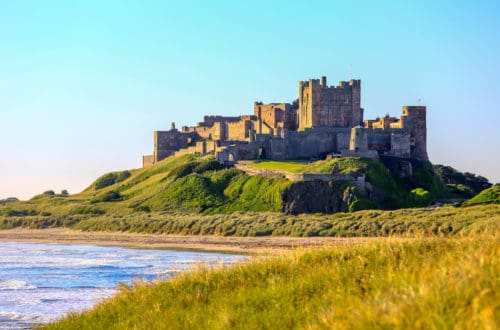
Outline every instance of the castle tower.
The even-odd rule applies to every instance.
[[[409,132],[411,140],[411,158],[414,158],[422,160],[428,160],[426,144],[426,106],[403,106],[402,109],[401,124],[401,128],[405,129]]]
[[[307,128],[322,127],[353,127],[361,124],[363,120],[363,110],[361,107],[361,80],[340,81],[338,86],[327,86],[326,76],[320,79],[312,79],[308,81],[299,81],[299,88],[298,130],[303,130]]]
[[[352,151],[360,152],[364,152],[368,150],[368,142],[367,129],[359,125],[352,128],[351,131],[350,143],[349,150]]]

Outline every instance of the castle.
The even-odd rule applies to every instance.
[[[426,106],[403,106],[401,118],[386,116],[372,120],[363,120],[364,110],[361,106],[361,80],[340,81],[337,86],[328,86],[326,76],[322,78],[299,82],[298,99],[291,103],[270,103],[254,102],[254,114],[234,117],[216,116],[205,116],[203,121],[192,127],[183,126],[179,131],[173,122],[169,131],[154,131],[154,154],[143,157],[143,167],[150,166],[170,156],[191,153],[214,153],[219,161],[231,163],[241,160],[264,159],[281,160],[303,158],[322,158],[328,155],[339,156],[365,157],[369,158],[390,157],[405,159],[428,160],[426,145]]]

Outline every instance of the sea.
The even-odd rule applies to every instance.
[[[77,245],[21,243],[9,242],[0,242],[0,329],[18,329],[29,328],[37,324],[44,324],[58,319],[70,312],[77,312],[92,308],[97,303],[112,296],[120,284],[130,285],[134,281],[139,280],[143,281],[168,280],[181,271],[185,271],[202,262],[217,267],[245,259],[245,256],[228,254],[191,251],[157,250]]]

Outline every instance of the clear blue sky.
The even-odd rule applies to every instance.
[[[291,101],[297,97],[298,81],[327,75],[331,84],[352,78],[362,79],[362,103],[367,119],[388,113],[399,116],[401,106],[416,104],[419,97],[428,108],[428,148],[431,161],[485,176],[494,182],[500,181],[500,82],[500,1],[384,1],[124,1],[76,1],[0,1],[0,198],[15,196],[25,199],[48,189],[68,189],[72,194],[80,191],[104,172],[141,167],[141,155],[152,153],[153,130],[169,129],[171,120],[179,125],[194,125],[205,114],[239,115],[251,113],[254,101]]]

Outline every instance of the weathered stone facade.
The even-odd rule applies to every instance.
[[[374,120],[363,120],[363,108],[361,108],[361,80],[340,81],[338,86],[327,86],[326,77],[299,82],[299,99],[291,103],[270,103],[254,102],[254,114],[235,117],[213,116],[205,116],[204,121],[193,127],[184,126],[179,132],[173,123],[170,131],[155,131],[154,136],[154,153],[150,156],[143,156],[143,166],[149,166],[169,156],[188,153],[216,153],[220,161],[231,162],[261,158],[281,160],[299,158],[320,158],[332,153],[345,156],[367,157],[376,159],[383,155],[394,157],[427,160],[426,139],[426,106],[403,106],[400,119],[388,115]]]
[[[307,128],[326,127],[353,127],[362,124],[363,116],[363,110],[361,107],[361,80],[342,81],[336,86],[327,86],[326,76],[320,79],[314,79],[299,82],[299,92],[298,129],[303,130]]]

